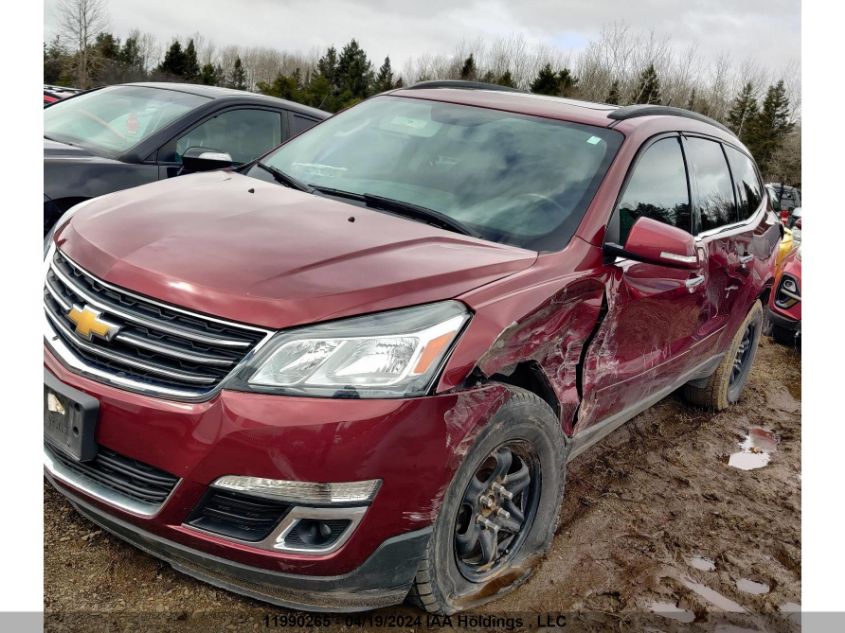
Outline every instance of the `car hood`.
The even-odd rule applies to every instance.
[[[59,160],[78,159],[82,160],[99,159],[100,157],[96,156],[86,149],[78,146],[72,145],[57,141],[51,140],[45,137],[44,140],[44,156],[45,160]]]
[[[270,328],[280,328],[339,317],[447,299],[531,266],[537,253],[468,237],[396,216],[305,193],[231,172],[217,172],[180,177],[111,194],[85,205],[57,234],[58,247],[79,265],[107,282],[192,310]]]

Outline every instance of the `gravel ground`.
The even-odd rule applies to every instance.
[[[319,617],[275,608],[219,590],[176,573],[167,566],[121,542],[79,516],[61,496],[45,485],[45,629],[49,631],[258,631],[276,628],[291,630],[426,630],[444,625],[463,630],[531,630],[557,628],[566,620],[567,630],[689,630],[689,626],[705,631],[791,630],[795,623],[801,588],[800,491],[801,484],[800,353],[764,339],[741,403],[716,416],[688,408],[673,395],[633,420],[571,464],[561,526],[551,550],[530,581],[518,591],[470,614],[470,618],[439,621],[406,606],[354,616]],[[746,470],[734,467],[764,464],[761,468]]]

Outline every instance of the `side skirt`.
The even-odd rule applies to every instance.
[[[577,434],[570,439],[570,448],[567,461],[571,460],[620,427],[626,422],[655,404],[688,382],[708,376],[718,366],[724,354],[719,354],[698,365],[667,387],[646,397],[646,398],[599,422],[587,429]]]

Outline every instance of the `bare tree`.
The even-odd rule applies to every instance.
[[[89,88],[90,78],[89,68],[90,60],[90,48],[94,41],[97,34],[105,30],[108,24],[108,18],[105,0],[60,0],[57,6],[59,26],[63,34],[77,46],[77,57],[76,66],[79,88]]]

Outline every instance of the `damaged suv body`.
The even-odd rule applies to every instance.
[[[241,170],[197,174],[111,194],[76,207],[57,228],[45,264],[45,470],[47,479],[89,519],[191,576],[276,604],[316,610],[363,610],[409,600],[432,612],[449,613],[483,603],[524,583],[540,560],[557,526],[568,459],[679,387],[694,404],[720,410],[738,399],[754,359],[780,231],[751,156],[734,135],[718,124],[690,112],[650,106],[615,107],[459,84],[435,83],[378,96],[326,121]]]

